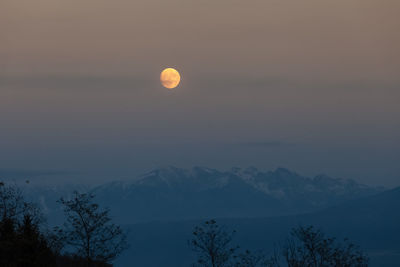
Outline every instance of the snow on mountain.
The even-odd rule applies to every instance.
[[[313,178],[308,178],[283,168],[279,168],[273,171],[264,172],[252,167],[243,169],[235,168],[225,171],[201,167],[194,167],[190,169],[184,169],[173,167],[167,167],[153,170],[135,179],[122,181],[114,181],[92,188],[79,186],[55,187],[33,187],[28,185],[24,186],[23,191],[40,205],[51,221],[57,221],[60,214],[60,207],[56,202],[61,196],[68,197],[74,189],[81,191],[90,191],[96,195],[96,199],[104,206],[109,207],[117,220],[122,223],[131,223],[140,221],[194,219],[217,217],[259,217],[294,214],[314,211],[340,203],[344,201],[378,193],[381,189],[360,184],[352,180],[331,178],[325,175],[319,175]]]
[[[283,168],[279,168],[274,171],[262,172],[253,167],[244,169],[234,168],[229,171],[220,171],[208,168],[196,167],[189,169],[182,169],[174,167],[168,167],[151,171],[135,180],[129,181],[108,183],[93,189],[103,203],[116,207],[116,212],[129,221],[168,220],[219,217],[244,217],[270,216],[309,212],[334,205],[347,200],[372,195],[381,191],[381,189],[359,184],[352,180],[331,178],[325,175],[320,175],[313,178],[305,177]],[[130,209],[130,213],[125,212]]]

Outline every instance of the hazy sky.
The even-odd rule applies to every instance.
[[[265,170],[283,166],[307,175],[323,173],[338,177],[353,178],[369,184],[400,185],[400,33],[400,0],[351,0],[321,1],[269,0],[248,1],[224,0],[217,1],[157,0],[56,0],[1,0],[0,9],[0,175],[26,170],[67,172],[56,179],[63,181],[73,178],[73,172],[94,182],[107,179],[125,178],[155,167],[169,165],[184,167],[199,165],[225,169],[235,166],[255,166]],[[159,73],[166,67],[174,67],[180,71],[182,80],[178,88],[170,92],[159,84]]]

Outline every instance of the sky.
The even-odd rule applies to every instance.
[[[170,165],[181,167],[204,166],[225,170],[235,166],[255,166],[263,170],[285,167],[308,176],[324,173],[334,177],[351,178],[364,183],[391,187],[400,185],[400,51],[399,19],[400,5],[399,0],[341,0],[331,1],[309,0],[190,1],[184,0],[114,0],[57,0],[2,0],[0,6],[0,176],[19,175],[46,176],[49,181],[60,182],[84,181],[92,183],[115,179],[127,179],[154,168]],[[181,83],[176,89],[168,90],[160,85],[159,74],[166,66],[175,68],[181,73]]]

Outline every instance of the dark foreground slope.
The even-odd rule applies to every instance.
[[[283,241],[292,227],[302,224],[306,225],[311,224],[322,228],[326,234],[340,238],[347,237],[370,254],[372,266],[400,266],[400,187],[376,195],[348,202],[319,212],[295,216],[291,216],[267,218],[255,218],[223,219],[218,220],[218,222],[238,231],[235,241],[242,247],[271,251],[275,243]],[[158,266],[171,267],[189,266],[193,259],[193,255],[187,246],[187,241],[190,237],[192,229],[199,221],[183,221],[181,222],[158,222],[132,225],[128,227],[130,232],[129,237],[131,248],[116,262],[117,266],[135,266],[154,267]]]

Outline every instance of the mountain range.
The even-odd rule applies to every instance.
[[[95,187],[88,187],[76,185],[52,187],[25,185],[24,190],[34,201],[39,203],[50,219],[59,217],[59,209],[56,200],[62,196],[67,197],[73,190],[93,192],[96,196],[96,200],[102,205],[110,208],[117,221],[124,224],[160,220],[179,220],[198,219],[216,217],[263,217],[289,215],[317,211],[346,201],[376,194],[383,191],[383,188],[364,185],[349,179],[332,178],[326,175],[318,175],[312,178],[306,177],[284,168],[279,168],[273,171],[264,172],[252,167],[243,169],[235,168],[225,171],[201,167],[194,167],[190,169],[184,169],[173,167],[167,167],[154,170],[138,177],[129,180],[109,182]]]
[[[383,189],[360,184],[352,180],[331,178],[325,175],[319,175],[313,178],[305,177],[283,168],[279,168],[274,171],[263,172],[253,168],[240,169],[236,167],[229,171],[220,171],[208,168],[195,167],[189,170],[171,167],[152,171],[132,181],[116,182],[108,183],[92,189],[101,203],[119,208],[114,210],[116,216],[126,223],[156,220],[174,220],[219,217],[250,217],[286,215],[315,211],[324,208],[349,200],[375,194]]]

